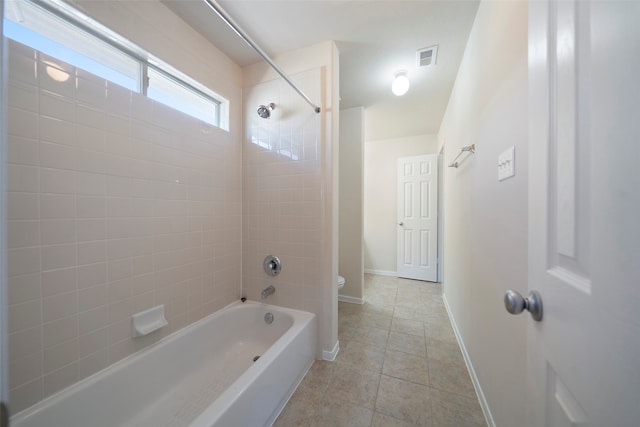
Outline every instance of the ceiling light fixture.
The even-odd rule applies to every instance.
[[[406,70],[401,70],[396,72],[394,76],[394,80],[392,84],[392,92],[397,96],[401,96],[407,93],[410,85],[409,79],[408,79]]]

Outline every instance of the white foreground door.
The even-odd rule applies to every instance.
[[[398,158],[397,244],[397,275],[401,277],[429,281],[437,281],[437,192],[438,186],[437,155],[423,155],[419,156]]]
[[[531,1],[529,23],[530,170],[529,229],[529,290],[538,290],[544,305],[541,323],[528,318],[528,413],[524,415],[528,426],[640,426],[640,82],[640,2],[576,1]]]
[[[5,70],[4,53],[4,42],[0,46],[0,426],[5,427],[8,423],[8,363],[7,334],[7,314],[5,310],[7,305],[6,282],[6,254],[5,249],[6,235],[5,226],[6,222],[5,213],[6,208],[4,179],[6,171],[5,170],[6,161],[5,156],[6,151],[5,132],[6,127],[5,110],[4,76],[6,76]],[[0,0],[0,34],[3,30],[4,0]]]

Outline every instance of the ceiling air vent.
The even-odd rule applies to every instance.
[[[438,47],[437,45],[417,50],[417,67],[425,67],[432,66],[436,64],[436,59]]]

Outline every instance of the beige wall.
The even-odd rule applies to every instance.
[[[437,140],[436,135],[419,135],[412,137],[371,141],[366,141],[364,159],[364,225],[365,259],[364,264],[366,272],[395,275],[396,271],[396,248],[397,214],[396,210],[397,196],[397,158],[425,154],[435,154],[437,149]]]
[[[245,119],[243,209],[243,291],[250,299],[259,299],[260,290],[272,283],[276,288],[276,294],[269,301],[275,304],[311,311],[318,316],[319,350],[323,352],[319,357],[328,357],[337,344],[337,291],[334,278],[337,274],[337,245],[338,209],[337,172],[339,107],[337,103],[338,71],[337,50],[333,42],[325,42],[273,58],[322,110],[318,115],[265,63],[258,63],[244,68]],[[262,268],[262,261],[267,254],[279,255],[283,264],[283,273],[275,278],[269,280]],[[258,120],[255,111],[258,104],[278,102],[270,123]],[[256,144],[254,136],[261,131],[270,138],[267,144]],[[296,157],[283,155],[285,151],[296,153]],[[273,195],[273,199],[264,199],[265,194]]]
[[[445,164],[450,163],[462,146],[475,143],[477,151],[463,162],[458,169],[445,167],[444,176],[444,295],[480,386],[485,407],[490,409],[492,421],[499,426],[520,425],[526,412],[525,379],[526,353],[525,324],[526,316],[513,317],[504,310],[502,295],[506,289],[514,289],[526,294],[527,285],[527,2],[484,2],[480,5],[453,91],[438,137],[440,144],[444,144]],[[516,177],[501,182],[497,181],[497,159],[499,154],[514,144],[516,152]]]
[[[363,191],[364,177],[364,111],[363,107],[358,107],[340,111],[339,204],[339,274],[343,276],[346,282],[340,293],[342,300],[356,302],[362,301],[364,290],[364,224],[363,219],[364,195]]]

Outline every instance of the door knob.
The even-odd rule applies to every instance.
[[[405,224],[403,222],[399,222],[398,224],[399,226],[403,226]]]
[[[537,321],[541,321],[543,316],[543,310],[541,297],[539,293],[534,290],[530,291],[528,297],[523,297],[519,292],[511,290],[506,290],[504,297],[504,302],[506,310],[510,313],[515,315],[520,313],[526,309],[529,311],[533,319]]]

